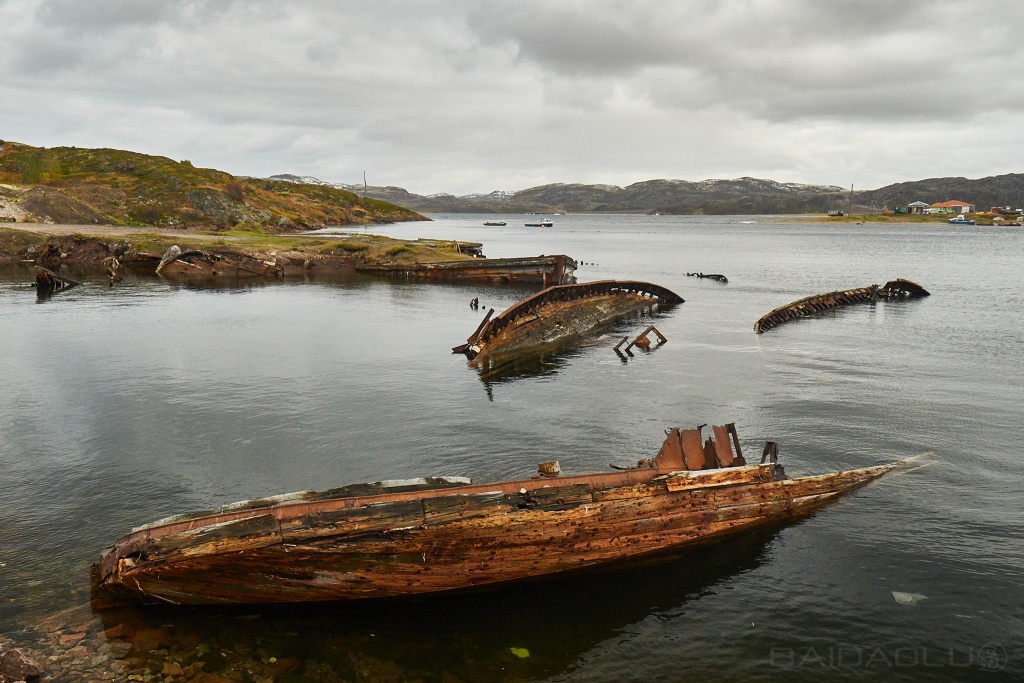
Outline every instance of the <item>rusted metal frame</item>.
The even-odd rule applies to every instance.
[[[808,310],[814,313],[847,304],[873,300],[876,296],[878,285],[872,285],[867,287],[845,290],[840,290],[803,298],[769,312],[755,323],[755,332],[760,333],[789,320],[808,315]]]
[[[478,339],[485,341],[494,336],[525,312],[532,312],[535,308],[555,300],[564,301],[574,300],[602,294],[621,292],[642,292],[667,303],[683,303],[683,299],[671,291],[657,285],[642,282],[606,280],[587,283],[564,285],[555,285],[522,300],[495,316],[490,326],[480,332]]]
[[[82,283],[48,269],[40,266],[35,266],[36,270],[36,289],[40,292],[52,292],[58,290],[69,289],[82,284]]]
[[[624,349],[628,354],[633,346],[639,346],[645,349],[649,348],[650,344],[647,335],[653,331],[659,340],[658,346],[659,346],[667,342],[667,338],[653,325],[650,325],[643,331]]]

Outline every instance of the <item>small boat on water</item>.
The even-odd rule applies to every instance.
[[[949,224],[964,225],[976,225],[976,220],[967,219],[963,214],[960,214],[955,217],[948,219]]]
[[[554,223],[549,219],[546,218],[536,223],[525,223],[525,227],[543,227],[541,228],[553,227]]]
[[[768,441],[759,464],[746,464],[734,426],[713,426],[714,436],[704,441],[700,429],[670,429],[658,454],[615,472],[563,476],[556,461],[540,463],[537,477],[474,486],[467,478],[443,477],[358,484],[319,493],[305,492],[243,502],[204,512],[174,517],[136,528],[103,552],[96,576],[105,588],[150,601],[178,604],[275,603],[393,597],[466,589],[551,575],[663,551],[749,529],[762,524],[799,517],[889,472],[901,462],[813,476],[788,478],[777,460],[777,444]]]
[[[506,226],[506,222],[502,221],[488,221],[483,223],[484,226],[493,227],[501,227]]]

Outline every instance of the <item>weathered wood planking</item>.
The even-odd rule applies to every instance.
[[[108,554],[101,570],[108,585],[121,586],[170,602],[281,602],[393,596],[463,588],[539,576],[662,550],[806,512],[844,491],[865,484],[895,466],[890,465],[793,480],[772,480],[772,465],[693,472],[647,472],[646,477],[597,475],[583,481],[500,488],[466,486],[411,499],[406,492],[358,505],[314,512],[299,504],[282,505],[290,514],[274,515],[264,511],[167,536],[150,537],[148,529],[122,547],[134,553],[111,564]]]

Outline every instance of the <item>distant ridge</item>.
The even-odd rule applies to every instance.
[[[643,181],[624,187],[599,184],[556,183],[515,191],[498,191],[457,196],[441,193],[427,196],[414,194],[400,187],[368,186],[365,191],[368,196],[404,206],[419,212],[440,213],[602,213],[725,214],[780,214],[823,213],[834,208],[870,213],[916,201],[935,203],[953,198],[974,203],[980,208],[994,206],[1024,206],[1024,174],[1009,174],[973,180],[962,178],[938,178],[900,183],[873,190],[850,191],[840,186],[791,183],[749,177],[695,181],[664,179]],[[363,185],[330,184],[315,178],[283,174],[271,179],[327,185],[363,195]]]

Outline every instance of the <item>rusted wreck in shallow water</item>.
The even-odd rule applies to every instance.
[[[721,274],[707,274],[700,272],[688,272],[687,275],[689,277],[696,277],[702,279],[710,279],[719,282],[728,284],[728,278]]]
[[[81,285],[82,283],[56,272],[36,265],[35,286],[38,295],[43,297],[51,295],[55,292],[62,291]]]
[[[493,308],[489,311],[475,332],[462,344],[453,348],[453,353],[463,353],[475,364],[493,355],[510,356],[543,350],[586,335],[604,324],[626,315],[656,306],[667,307],[680,304],[685,301],[672,291],[651,282],[604,280],[585,283],[549,287],[520,301],[492,318]]]
[[[875,284],[865,287],[835,291],[804,298],[773,310],[758,320],[754,327],[756,333],[760,334],[782,323],[798,318],[812,316],[825,311],[848,305],[879,300],[900,300],[930,296],[929,292],[917,283],[905,279],[900,278],[890,281],[881,287]]]
[[[385,274],[394,276],[438,280],[486,282],[495,284],[536,283],[545,286],[565,284],[572,282],[578,265],[574,259],[565,255],[540,256],[536,257],[481,259],[426,263],[369,265],[357,266],[358,271]]]
[[[714,437],[703,441],[700,429],[670,429],[659,453],[623,471],[571,476],[537,476],[516,481],[476,485],[463,478],[404,480],[350,486],[320,493],[305,492],[235,504],[215,510],[167,519],[137,528],[103,551],[98,571],[99,582],[108,589],[168,603],[256,603],[341,600],[402,596],[471,588],[543,576],[636,557],[734,533],[766,523],[795,518],[881,476],[901,463],[789,479],[777,462],[777,446],[769,441],[760,464],[746,464],[733,425],[713,427]],[[557,463],[543,463],[542,472],[557,474]]]
[[[226,250],[196,250],[183,252],[176,246],[168,249],[156,269],[156,274],[173,279],[246,278],[275,278],[284,275],[284,269],[275,259],[264,260],[240,253]]]

